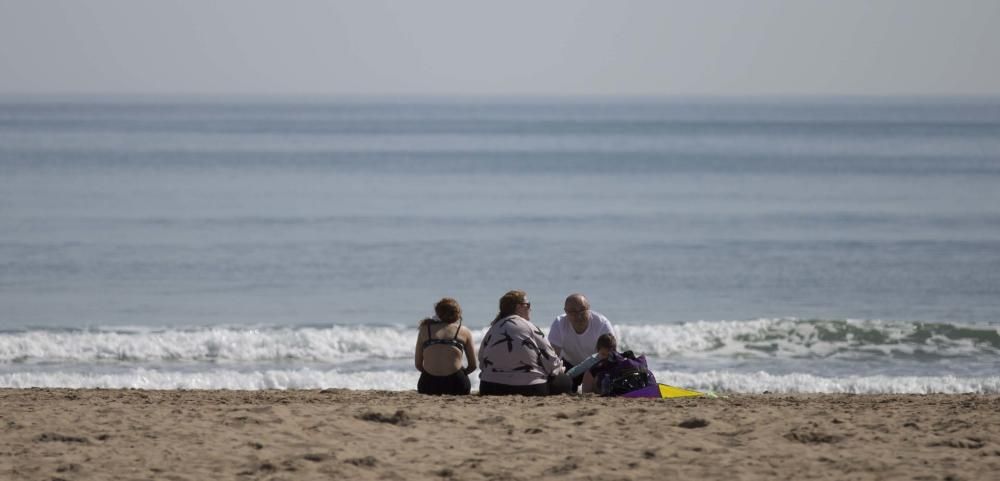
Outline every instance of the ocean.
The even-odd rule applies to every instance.
[[[1000,99],[844,98],[702,99],[450,98],[274,98],[8,97],[0,99],[0,387],[82,387],[168,389],[416,389],[413,359],[416,325],[442,296],[457,298],[478,340],[495,314],[499,297],[512,288],[528,291],[535,323],[547,330],[569,293],[580,292],[618,327],[624,347],[646,355],[660,382],[713,392],[1000,393]]]

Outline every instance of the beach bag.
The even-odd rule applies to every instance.
[[[618,396],[653,385],[657,384],[655,376],[649,371],[645,357],[641,355],[637,357],[630,351],[622,353],[612,352],[608,359],[601,362],[593,368],[596,392],[603,396]]]

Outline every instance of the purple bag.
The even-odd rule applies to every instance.
[[[657,384],[655,376],[649,371],[645,357],[641,355],[637,357],[630,350],[623,353],[612,352],[607,360],[601,361],[591,369],[595,382],[595,391],[604,396],[616,396]]]

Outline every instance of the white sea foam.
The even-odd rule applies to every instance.
[[[400,390],[415,389],[419,375],[416,371],[387,370],[381,371],[345,372],[334,370],[320,370],[308,368],[281,370],[242,371],[223,369],[195,372],[158,370],[138,368],[125,372],[103,373],[63,371],[53,372],[27,372],[0,374],[0,386],[10,388],[47,387],[72,388],[107,388],[166,389],[229,389],[234,390],[343,388],[354,389]]]
[[[367,358],[388,359],[412,357],[412,344],[416,334],[416,330],[394,327],[330,326],[332,327],[274,328],[249,329],[243,328],[208,328],[181,330],[79,331],[63,331],[41,330],[0,334],[0,362],[127,361],[131,362],[176,361],[247,362],[273,360],[294,360],[324,362],[348,362]]]
[[[795,373],[776,375],[765,372],[747,373],[738,373],[726,371],[692,372],[668,372],[656,372],[658,382],[700,390],[740,393],[796,393],[919,394],[942,393],[946,394],[969,393],[1000,394],[1000,376],[972,377],[938,376],[855,376],[827,378],[810,374]]]
[[[71,371],[39,372],[20,372],[0,374],[0,388],[48,387],[75,388],[197,389],[230,389],[234,390],[343,388],[403,391],[415,389],[419,374],[413,370],[382,370],[349,372],[308,368],[251,370],[218,369],[194,372],[137,368],[122,372],[108,373]],[[666,371],[656,373],[659,382],[691,389],[721,393],[816,393],[895,394],[967,393],[1000,394],[1000,376],[974,377],[934,376],[856,376],[828,378],[809,374],[796,373],[777,375],[764,372],[742,373],[726,371],[687,372]],[[474,375],[470,377],[474,388],[478,390],[478,377]]]
[[[410,367],[416,328],[397,326],[314,326],[310,327],[224,327],[181,329],[120,329],[11,331],[0,333],[0,387],[142,388],[147,389],[314,389],[331,388],[413,390],[419,374]],[[660,382],[702,390],[742,393],[1000,393],[1000,377],[994,375],[1000,336],[997,328],[908,322],[763,319],[748,321],[705,321],[674,325],[618,325],[622,347],[647,354]],[[877,362],[866,364],[865,376],[848,375],[856,359],[881,355]],[[914,356],[920,354],[948,362],[934,364],[934,370]],[[836,358],[840,369],[832,370],[826,358]],[[472,330],[476,342],[483,336],[485,328]],[[871,371],[871,367],[888,367],[882,371]],[[803,358],[821,360],[804,364]]]

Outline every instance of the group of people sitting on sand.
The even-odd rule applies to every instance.
[[[435,306],[435,316],[421,321],[415,352],[415,366],[421,373],[418,384],[418,393],[462,395],[470,393],[471,387],[468,375],[481,368],[479,393],[483,395],[516,395],[539,396],[574,393],[582,386],[583,392],[599,392],[594,380],[617,354],[617,338],[613,327],[605,316],[592,310],[586,296],[574,293],[565,299],[564,313],[554,320],[547,337],[531,320],[531,305],[524,291],[511,290],[499,299],[499,311],[483,338],[477,352],[470,330],[462,325],[462,311],[458,302],[451,298],[441,299]],[[463,368],[463,357],[468,360]]]

